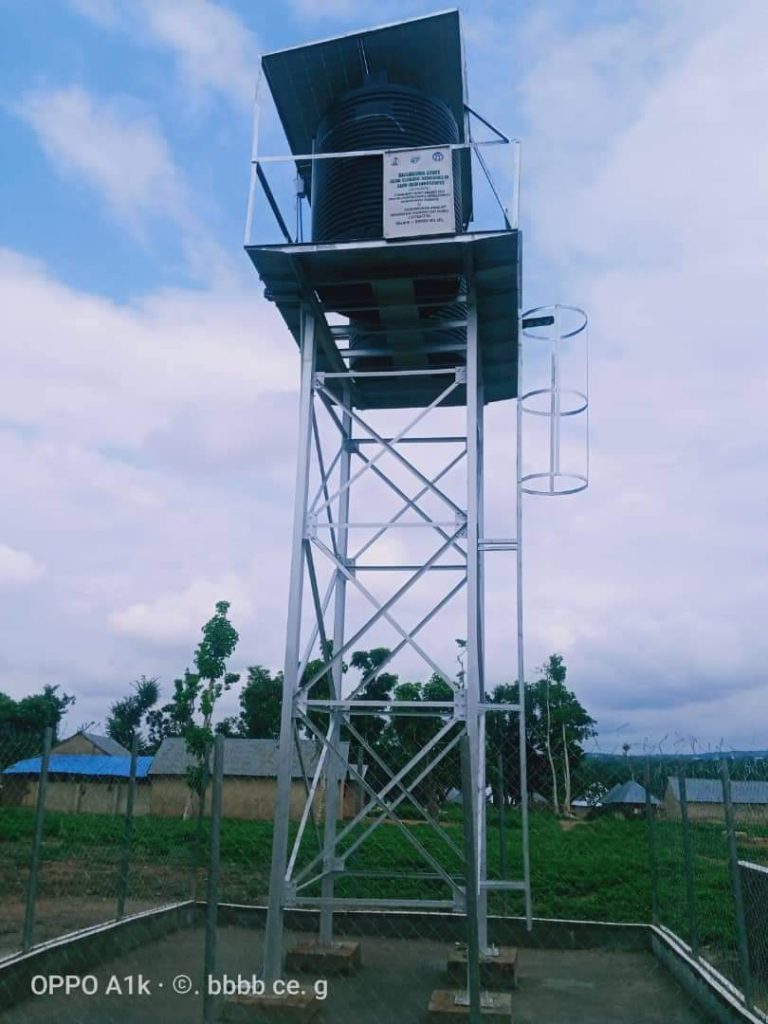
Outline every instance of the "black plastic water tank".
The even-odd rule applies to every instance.
[[[451,109],[440,100],[409,87],[395,84],[370,82],[347,93],[328,111],[318,126],[315,141],[315,152],[324,153],[374,149],[419,148],[460,142],[459,130]],[[383,237],[383,181],[382,156],[318,160],[314,162],[312,180],[312,237],[314,242],[331,242],[379,239]],[[457,230],[463,225],[460,160],[453,151],[454,194]]]

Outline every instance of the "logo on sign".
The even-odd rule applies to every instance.
[[[433,153],[432,156],[433,161],[441,161],[445,158],[443,153],[438,151]]]

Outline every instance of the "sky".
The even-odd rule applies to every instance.
[[[188,664],[215,601],[228,598],[241,638],[233,669],[259,663],[278,669],[283,657],[298,374],[297,352],[242,250],[250,155],[253,93],[259,54],[437,9],[419,0],[286,0],[278,5],[239,0],[50,0],[43,7],[21,0],[0,0],[0,306],[3,364],[0,380],[0,456],[4,470],[0,529],[0,689],[18,698],[52,683],[78,698],[65,726],[103,725],[110,703],[140,675],[159,676],[165,692]],[[525,239],[524,306],[570,302],[590,316],[590,488],[572,499],[526,501],[526,656],[530,672],[555,650],[564,655],[570,684],[599,725],[598,749],[690,749],[768,747],[768,414],[768,120],[768,6],[761,0],[596,0],[470,0],[462,5],[471,103],[523,143],[521,220]],[[499,437],[490,488],[513,471],[509,443]],[[491,684],[515,676],[501,662],[490,665]]]

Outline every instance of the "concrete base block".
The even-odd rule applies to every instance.
[[[511,947],[500,947],[497,955],[482,954],[480,960],[480,976],[481,984],[495,991],[507,991],[518,988],[518,950]],[[460,987],[465,987],[467,983],[467,950],[459,947],[452,951],[448,958],[447,971],[450,981]]]
[[[303,994],[279,996],[271,994],[229,997],[224,1003],[219,1020],[238,1024],[308,1024],[316,1019],[321,1010],[321,1002],[316,999],[313,993],[308,992]]]
[[[317,979],[336,974],[351,974],[361,966],[362,961],[360,943],[352,941],[339,941],[328,944],[322,944],[316,940],[295,944],[286,953],[286,971],[291,972],[301,972],[313,974]]]
[[[433,1024],[443,1022],[454,1024],[458,1021],[469,1019],[469,1004],[456,1003],[456,997],[460,994],[460,990],[435,990],[432,994],[429,1005],[427,1020]],[[481,1007],[481,1019],[488,1024],[512,1024],[512,995],[507,992],[484,992]]]

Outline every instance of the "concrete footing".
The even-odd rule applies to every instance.
[[[456,1024],[457,1021],[469,1019],[469,1002],[457,1002],[457,996],[465,994],[459,990],[435,990],[430,999],[427,1018],[430,1024]],[[481,1004],[481,1019],[488,1024],[512,1024],[512,995],[507,992],[484,992]]]
[[[518,988],[518,950],[512,947],[500,947],[496,955],[482,954],[480,958],[480,984],[494,991],[508,991]],[[465,987],[467,983],[467,950],[457,946],[448,957],[447,970],[449,980],[457,986]]]
[[[292,995],[278,996],[270,994],[247,996],[233,996],[224,1002],[219,1020],[235,1024],[309,1024],[317,1018],[321,1008],[321,1002],[311,992]]]
[[[362,964],[361,943],[352,941],[335,941],[329,944],[323,944],[316,940],[295,944],[286,953],[286,971],[291,972],[300,972],[313,974],[317,979],[337,974],[353,974]]]

